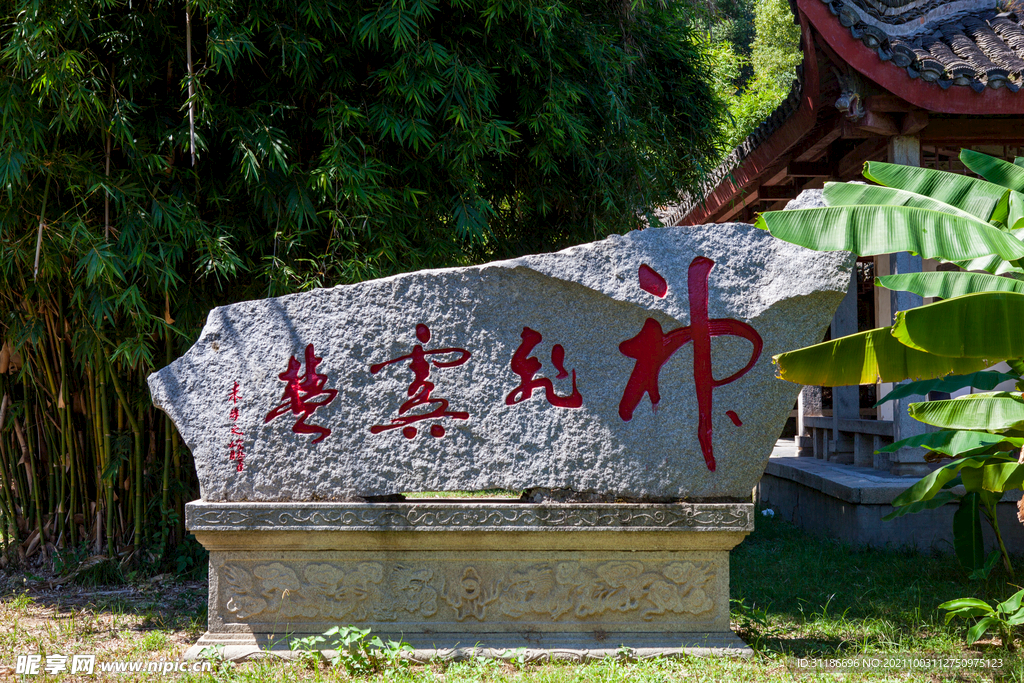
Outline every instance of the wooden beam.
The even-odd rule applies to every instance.
[[[921,110],[916,110],[905,114],[901,123],[900,135],[914,135],[918,133],[928,125],[929,119],[928,112]]]
[[[825,155],[830,145],[842,136],[842,127],[839,120],[835,120],[834,125],[829,129],[815,142],[802,152],[797,155],[795,160],[800,162],[809,161],[814,161]]]
[[[798,178],[807,178],[818,177],[827,178],[832,176],[832,166],[825,162],[790,162],[786,169],[786,174],[791,177]]]
[[[748,206],[758,200],[758,188],[755,188],[740,199],[735,204],[715,218],[715,222],[724,222],[728,221]]]
[[[883,136],[888,137],[900,134],[900,130],[892,116],[888,114],[868,111],[862,118],[855,121],[849,120],[843,120],[843,138],[860,138],[876,136]]]
[[[865,108],[870,111],[881,112],[891,112],[904,113],[921,110],[920,108],[891,93],[872,95],[865,98]]]
[[[838,180],[862,179],[861,171],[865,162],[880,154],[884,155],[888,145],[888,138],[876,137],[867,140],[856,147],[841,159],[838,164],[837,174]]]
[[[1020,144],[1024,136],[1024,118],[1001,119],[969,118],[937,119],[932,117],[919,134],[923,144],[947,144],[961,146],[968,144]]]
[[[798,191],[796,187],[792,185],[784,186],[761,186],[757,191],[759,201],[770,201],[794,199],[797,195]]]

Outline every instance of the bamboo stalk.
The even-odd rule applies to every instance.
[[[161,507],[161,514],[165,520],[170,510],[170,489],[169,491],[172,448],[172,442],[171,433],[173,429],[169,416],[165,413],[163,418],[164,442]],[[165,330],[165,356],[166,364],[170,364],[172,352],[171,331],[168,326]],[[166,557],[168,545],[166,538],[161,553],[162,557]]]
[[[43,519],[38,479],[34,471],[31,454],[34,449],[32,441],[32,430],[27,428],[23,431],[18,421],[14,420],[15,433],[18,438],[22,448],[24,465],[30,481],[35,515],[35,525],[41,542],[45,541],[45,536],[43,530]],[[26,409],[26,416],[31,414],[30,405]],[[26,403],[29,400],[26,395]],[[43,553],[45,554],[45,544]]]
[[[122,405],[127,419],[134,435],[135,457],[135,495],[133,544],[136,550],[140,550],[142,542],[143,501],[142,488],[142,432],[138,421],[132,413],[128,402],[119,380],[112,366],[108,364],[107,368],[110,379],[118,398]]]
[[[51,174],[47,173],[38,228],[37,235],[33,276],[33,280],[37,282],[41,252],[43,230],[45,223],[45,215],[51,178]]]
[[[112,455],[109,413],[109,403],[106,391],[106,381],[107,375],[105,355],[101,349],[97,354],[98,399],[100,403],[99,410],[102,428],[103,457],[101,471],[105,471],[110,467]],[[113,483],[118,475],[114,473],[106,483],[107,543],[109,557],[116,558],[115,538],[115,531],[113,523],[114,504],[113,495]]]
[[[195,115],[194,82],[193,84],[194,75],[192,57],[192,40],[191,31],[190,2],[186,0],[185,6],[186,28],[186,41],[187,65],[189,78],[188,82],[189,112],[190,146],[192,167],[194,168],[196,164],[195,131]]]

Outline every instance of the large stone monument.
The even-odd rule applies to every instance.
[[[213,309],[197,344],[182,358],[148,379],[155,404],[169,413],[195,457],[202,497],[187,507],[187,526],[210,552],[209,630],[192,652],[218,643],[232,659],[268,649],[287,650],[289,640],[351,623],[412,644],[419,656],[455,655],[477,646],[495,653],[524,647],[535,656],[602,656],[626,646],[641,653],[744,647],[729,626],[729,551],[753,529],[751,495],[800,388],[774,378],[771,355],[819,341],[849,282],[851,258],[797,248],[742,223],[641,231],[557,252],[468,268],[429,271]],[[520,500],[416,499],[421,491],[523,491]]]

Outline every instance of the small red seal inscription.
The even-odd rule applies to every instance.
[[[229,417],[233,423],[230,430],[231,438],[228,443],[229,459],[235,462],[237,472],[243,471],[243,466],[245,454],[243,437],[244,433],[237,425],[237,421],[240,413],[237,404],[240,398],[240,387],[239,382],[235,381],[230,394],[230,399],[232,407],[229,413]]]
[[[265,424],[288,412],[300,416],[293,426],[292,431],[299,434],[319,434],[310,443],[315,445],[331,434],[331,430],[322,426],[307,424],[306,420],[319,408],[332,402],[337,394],[337,390],[324,388],[328,377],[323,374],[317,373],[316,369],[323,359],[315,355],[314,344],[308,344],[305,350],[305,374],[300,377],[298,372],[301,365],[292,355],[289,359],[287,370],[277,376],[287,384],[282,397],[284,402],[274,408],[265,416]],[[324,397],[317,400],[310,400],[318,397]]]
[[[620,353],[636,361],[619,405],[619,416],[625,421],[631,420],[637,406],[645,393],[649,395],[653,407],[656,408],[660,400],[658,377],[661,369],[677,350],[692,340],[694,361],[693,373],[698,403],[698,436],[707,468],[713,472],[716,466],[712,446],[712,396],[714,388],[733,382],[748,372],[759,359],[763,343],[761,337],[749,324],[733,319],[708,319],[708,277],[715,262],[703,256],[692,260],[688,272],[688,295],[690,307],[690,325],[664,333],[660,323],[649,317],[638,335],[619,344]],[[722,380],[713,379],[711,358],[711,338],[724,335],[741,337],[753,343],[753,351],[749,362],[739,371]],[[643,288],[658,297],[661,286],[649,288],[642,283]],[[728,416],[738,427],[741,423],[735,412],[728,411]],[[648,267],[647,283],[656,282],[651,274],[660,276]]]
[[[553,406],[567,408],[578,408],[582,406],[583,398],[577,388],[575,368],[572,372],[572,392],[566,396],[557,396],[551,380],[544,377],[535,378],[542,365],[540,361],[529,355],[534,348],[542,339],[542,334],[528,327],[524,327],[521,334],[522,342],[515,352],[511,361],[511,370],[521,377],[521,383],[506,396],[505,404],[514,405],[532,397],[534,389],[543,389],[547,400]],[[551,360],[557,371],[556,379],[562,379],[569,376],[564,367],[565,350],[559,343],[552,347]]]
[[[469,416],[468,412],[448,411],[449,400],[430,396],[436,385],[429,380],[431,365],[437,369],[456,367],[465,364],[471,356],[469,351],[459,348],[448,348],[425,350],[422,345],[430,341],[431,335],[430,329],[425,324],[418,324],[416,328],[416,336],[420,343],[413,346],[412,353],[370,366],[370,374],[376,374],[387,366],[409,360],[408,368],[414,373],[414,378],[407,391],[410,398],[399,407],[399,416],[392,419],[388,425],[373,425],[370,429],[371,433],[378,434],[390,430],[402,428],[403,437],[413,440],[419,431],[412,424],[423,420],[447,418],[466,420]],[[441,438],[447,432],[442,424],[433,424],[429,431],[432,437]],[[408,413],[417,406],[434,406],[431,411],[418,413]],[[428,359],[427,356],[452,356],[449,360]]]

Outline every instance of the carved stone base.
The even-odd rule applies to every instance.
[[[529,657],[587,659],[630,650],[636,655],[747,649],[730,630],[728,553],[753,527],[752,504],[545,504],[477,501],[432,503],[189,503],[187,526],[210,552],[209,631],[189,653],[194,657],[206,645],[225,645],[224,655],[238,660],[261,651],[283,652],[294,638],[322,633],[333,626],[352,624],[412,645],[418,658],[468,656],[472,652],[501,657],[525,647]]]

